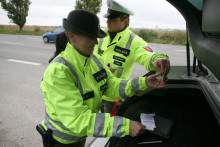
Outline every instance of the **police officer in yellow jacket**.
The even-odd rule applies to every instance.
[[[95,52],[102,56],[104,59],[104,61],[109,67],[115,77],[121,78],[124,80],[128,80],[130,76],[134,62],[136,62],[145,67],[147,71],[157,70],[160,72],[164,72],[164,69],[160,68],[161,64],[165,65],[166,71],[165,75],[168,73],[170,66],[167,55],[161,54],[156,54],[148,45],[144,40],[134,33],[128,28],[129,24],[129,16],[134,14],[133,12],[124,7],[118,3],[112,0],[107,0],[108,10],[104,17],[107,18],[107,26],[108,30],[106,30],[107,37],[99,39],[99,44],[95,48]],[[115,102],[120,99],[118,97],[112,98],[107,96],[103,96],[103,100],[104,109],[101,111],[111,113],[113,107]]]
[[[85,139],[87,136],[104,137],[112,137],[110,136],[123,137],[126,135],[137,136],[145,132],[145,126],[137,122],[119,116],[111,117],[109,113],[98,113],[101,103],[103,94],[104,94],[110,97],[117,97],[123,99],[131,97],[137,93],[137,91],[145,91],[148,87],[157,88],[161,88],[166,83],[162,80],[156,78],[161,75],[160,73],[147,77],[141,77],[131,80],[127,80],[123,81],[113,76],[111,72],[98,54],[93,54],[94,46],[98,43],[97,38],[101,38],[107,35],[100,29],[98,16],[88,11],[82,10],[73,10],[68,15],[67,19],[63,19],[63,25],[69,40],[64,51],[59,54],[49,65],[44,74],[41,84],[42,91],[45,98],[46,110],[46,115],[40,126],[46,131],[52,133],[42,133],[44,146],[85,146]]]

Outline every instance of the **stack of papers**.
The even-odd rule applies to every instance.
[[[141,123],[146,126],[146,129],[149,130],[153,131],[156,127],[154,118],[155,114],[145,114],[141,113],[140,117],[141,119]]]

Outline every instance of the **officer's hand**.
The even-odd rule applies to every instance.
[[[165,81],[167,80],[167,76],[165,79],[166,80],[156,78],[162,75],[160,74],[162,73],[157,73],[152,75],[148,77],[147,77],[146,81],[146,85],[149,87],[154,88],[161,88],[165,86]]]
[[[160,74],[160,76],[164,76],[163,77],[164,82],[166,82],[168,71],[169,73],[170,67],[170,61],[166,59],[162,58],[157,58],[154,63],[154,65],[157,70]]]
[[[136,121],[130,120],[130,135],[133,137],[143,134],[146,130],[146,127],[140,123]]]
[[[113,73],[115,72],[115,71],[110,64],[111,63],[105,63],[110,71]]]

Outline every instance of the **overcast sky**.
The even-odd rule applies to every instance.
[[[174,29],[185,29],[185,20],[177,10],[170,4],[165,0],[115,0],[119,3],[123,5],[134,12],[135,15],[130,17],[130,26],[138,28],[155,28],[157,25],[159,28]],[[68,13],[75,8],[75,0],[29,0],[32,2],[29,8],[29,14],[27,18],[26,25],[52,26],[62,25],[62,19],[67,17]],[[97,14],[100,20],[101,27],[106,27],[106,20],[103,16],[107,11],[107,7],[106,0],[103,0],[101,10],[101,12]],[[11,24],[7,16],[7,12],[0,8],[0,24]]]

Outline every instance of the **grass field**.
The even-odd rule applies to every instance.
[[[185,45],[186,43],[186,32],[184,31],[165,31],[157,30],[139,29],[134,29],[132,31],[141,37],[146,41],[152,43],[173,44],[171,45]],[[19,31],[19,27],[15,25],[0,25],[0,34],[9,34],[26,35],[30,35],[41,36],[46,32],[50,31],[56,27],[58,26],[24,26],[22,31]]]
[[[49,31],[55,28],[56,27],[58,26],[24,26],[23,29],[23,31]],[[19,27],[16,25],[0,25],[0,28],[5,29],[11,29],[19,31]]]
[[[184,31],[169,31],[155,30],[142,29],[138,30],[134,30],[134,32],[146,41],[148,42],[155,43],[167,44],[178,45],[185,45],[186,43],[186,32]]]
[[[15,25],[0,25],[0,34],[10,34],[25,35],[30,35],[41,36],[46,32],[50,31],[56,27],[57,26],[24,26],[22,30],[23,31],[19,31],[19,27]]]

